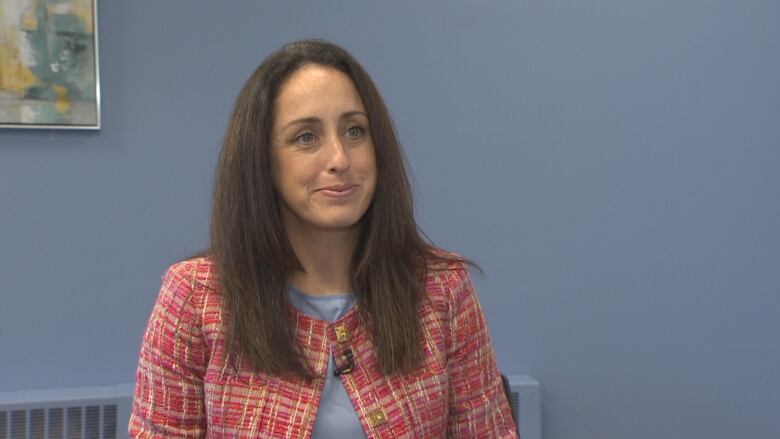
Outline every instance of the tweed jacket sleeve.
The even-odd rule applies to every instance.
[[[456,271],[457,275],[453,280],[450,325],[450,343],[448,349],[449,400],[448,438],[516,438],[517,435],[508,402],[505,396],[492,345],[482,310],[466,270],[461,268]]]
[[[195,278],[182,273],[184,266],[175,264],[164,274],[162,287],[151,316],[142,343],[136,378],[136,388],[130,423],[130,436],[136,438],[197,438],[206,436],[206,417],[204,404],[203,375],[206,367],[207,349],[201,330],[200,316],[197,310],[201,308],[195,302],[199,300],[194,284]]]

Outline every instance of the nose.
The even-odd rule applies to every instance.
[[[325,149],[327,156],[327,169],[330,174],[339,174],[344,172],[350,168],[350,160],[349,153],[341,140],[338,136],[332,136]]]

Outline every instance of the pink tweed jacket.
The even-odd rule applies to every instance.
[[[310,380],[288,379],[256,373],[238,359],[231,358],[224,346],[224,309],[215,279],[214,264],[205,257],[174,264],[166,273],[142,343],[129,430],[132,438],[208,437],[221,438],[308,438],[311,434],[325,378]],[[289,307],[299,342],[311,368],[324,378],[331,349],[335,354],[351,348],[355,367],[351,372],[340,376],[368,438],[517,438],[516,432],[502,386],[484,317],[466,271],[461,266],[441,267],[429,271],[426,281],[427,295],[420,308],[424,338],[424,365],[410,375],[386,376],[379,371],[364,315],[355,307],[333,324],[313,319]],[[345,359],[338,355],[335,366],[343,365]]]

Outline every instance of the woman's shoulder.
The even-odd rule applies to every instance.
[[[172,312],[183,313],[198,312],[215,300],[217,288],[217,279],[214,262],[208,256],[187,259],[174,263],[167,268],[163,276],[161,289],[157,301],[159,306],[163,306]]]
[[[426,275],[425,282],[426,290],[429,296],[434,299],[439,298],[450,301],[455,299],[465,288],[470,290],[470,278],[468,272],[469,261],[462,256],[456,253],[437,248],[433,250],[432,255],[426,262]]]
[[[203,286],[212,287],[216,285],[216,266],[212,259],[208,256],[199,256],[179,261],[174,263],[168,267],[164,275],[164,279],[171,278],[189,282],[194,284],[196,283]]]

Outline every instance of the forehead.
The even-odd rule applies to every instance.
[[[353,82],[346,74],[335,68],[314,64],[307,64],[292,73],[280,86],[274,105],[275,118],[278,123],[282,123],[286,120],[304,117],[327,117],[353,111],[365,111],[362,101]]]

